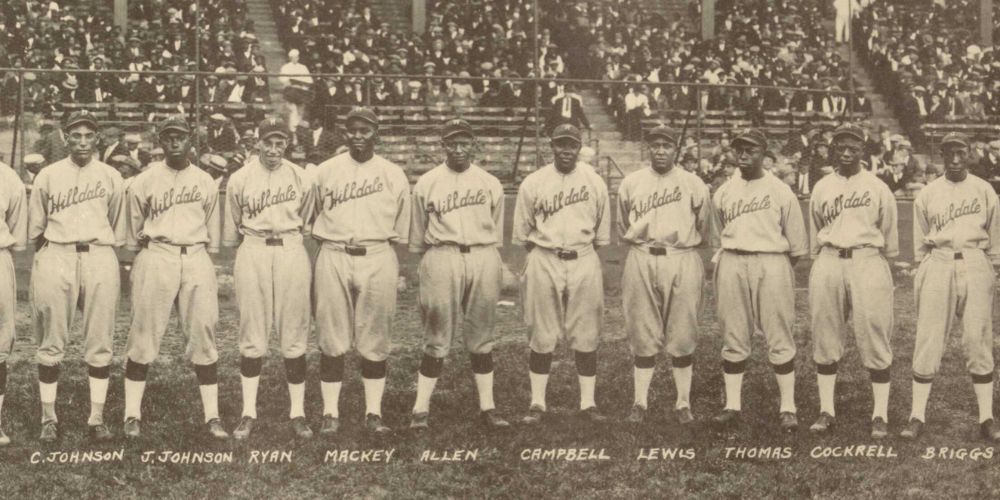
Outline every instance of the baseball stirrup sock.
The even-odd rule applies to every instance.
[[[838,368],[838,363],[835,362],[830,364],[816,364],[817,377],[817,381],[820,403],[820,411],[827,413],[832,416],[836,416],[835,409],[835,386]]]
[[[103,414],[109,382],[110,372],[110,366],[98,367],[92,366],[88,366],[89,383],[91,406],[91,412],[88,421],[88,425],[95,426],[103,423]]]
[[[334,417],[339,417],[339,396],[342,384],[342,382],[321,382],[321,392],[323,404],[323,415],[330,415]]]
[[[575,351],[574,355],[576,368],[577,369],[580,388],[580,409],[582,410],[596,406],[595,399],[596,374],[597,356],[596,351],[592,352],[585,352]]]
[[[289,411],[289,418],[292,419],[299,417],[304,417],[304,401],[306,369],[306,357],[303,355],[296,358],[285,358],[284,363],[286,374],[286,381],[288,385],[290,406]]]
[[[125,399],[125,403],[124,418],[134,417],[141,420],[141,403],[143,396],[145,386],[145,382],[148,372],[148,365],[136,363],[130,359],[126,362],[126,369],[124,385]]]
[[[635,356],[633,364],[634,388],[634,404],[644,408],[648,407],[648,392],[654,372],[656,359],[655,356]]]
[[[59,365],[50,366],[38,365],[38,370],[39,390],[42,409],[42,421],[56,421],[55,401],[57,397],[57,389],[59,374]]]
[[[872,419],[880,417],[888,423],[887,412],[890,388],[890,368],[889,367],[879,370],[869,370],[873,394],[873,408]]]
[[[675,409],[690,408],[690,394],[693,375],[693,355],[687,355],[672,358],[672,374],[674,378],[675,386],[677,393],[677,400],[675,404]]]
[[[546,408],[546,391],[549,374],[551,367],[552,357],[552,353],[539,353],[532,350],[529,356],[529,377],[532,397],[531,400],[531,405]]]
[[[366,407],[366,414],[370,414],[381,415],[381,403],[384,391],[387,371],[387,365],[386,361],[371,361],[362,357],[361,364],[362,383],[364,388]]]
[[[912,389],[912,405],[910,418],[918,420],[922,422],[926,422],[926,408],[932,386],[932,379],[914,376],[912,382],[911,391]]]
[[[262,358],[253,358],[241,356],[240,363],[242,398],[243,406],[242,415],[248,417],[257,418],[257,396],[262,366]]]
[[[779,390],[780,402],[780,412],[796,412],[796,408],[794,396],[795,377],[794,366],[794,360],[778,365],[772,365],[776,378]]]
[[[723,362],[724,380],[726,399],[725,409],[741,411],[741,393],[743,376],[745,369],[745,361],[737,362],[724,361]]]
[[[989,419],[993,418],[993,375],[992,373],[983,375],[972,375],[973,387],[977,400],[979,411],[979,422],[981,423]]]
[[[199,383],[199,388],[204,410],[205,422],[219,417],[218,404],[218,390],[217,365],[213,363],[208,365],[195,365],[196,376]]]
[[[424,354],[421,363],[418,374],[416,397],[413,409],[413,413],[419,413],[428,412],[431,398],[437,381],[443,368],[444,358],[437,358]]]
[[[323,414],[335,417],[339,417],[339,396],[341,389],[344,376],[344,355],[330,356],[321,353],[320,368],[321,392],[323,403]]]
[[[470,362],[478,392],[480,408],[482,410],[486,410],[495,409],[495,404],[493,394],[493,366],[494,368],[492,353],[470,353]]]

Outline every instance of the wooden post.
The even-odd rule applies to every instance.
[[[981,46],[984,48],[993,46],[993,4],[995,0],[980,0],[980,30]]]
[[[701,21],[702,25],[702,40],[708,40],[714,38],[715,12],[715,6],[716,0],[702,0],[702,17]]]
[[[421,35],[425,33],[427,21],[426,18],[426,0],[412,0],[412,28],[414,32]]]

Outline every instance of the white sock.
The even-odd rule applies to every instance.
[[[634,375],[634,405],[640,406],[644,408],[648,408],[648,392],[654,372],[654,368],[645,368],[633,367]]]
[[[257,398],[260,376],[249,377],[241,375],[242,396],[243,406],[242,415],[248,417],[257,418]]]
[[[141,404],[146,383],[145,381],[137,381],[125,379],[124,387],[125,395],[125,407],[124,416],[126,420],[130,417],[134,417],[141,420]]]
[[[547,374],[539,374],[529,371],[529,376],[532,396],[531,401],[531,406],[538,406],[543,409],[547,409],[546,402],[546,388],[549,375]]]
[[[200,384],[199,389],[204,409],[205,423],[214,418],[219,418],[218,403],[218,384]]]
[[[676,367],[672,368],[672,373],[677,393],[677,398],[675,406],[676,409],[686,408],[690,408],[690,395],[693,372],[693,365],[683,367]]]
[[[288,386],[290,404],[289,417],[291,419],[305,416],[304,411],[304,406],[305,382],[295,384],[289,383]]]
[[[495,405],[493,393],[493,386],[494,372],[491,371],[487,373],[475,373],[474,378],[478,391],[480,409],[482,411],[495,409]]]
[[[922,422],[926,422],[925,412],[930,392],[932,387],[932,383],[922,383],[914,381],[912,383],[912,409],[910,417],[918,420]]]
[[[873,408],[872,419],[880,417],[888,423],[887,412],[890,388],[890,383],[872,383],[873,399]]]
[[[422,374],[418,373],[417,389],[415,402],[412,411],[414,414],[419,413],[425,413],[429,412],[429,407],[431,398],[437,381],[437,377],[428,377]]]
[[[726,409],[741,411],[741,394],[743,373],[732,374],[728,373],[724,373],[724,379],[726,398],[725,410]]]
[[[103,423],[103,414],[109,382],[110,379],[89,377],[89,383],[91,406],[91,413],[88,421],[88,425],[98,425]]]
[[[48,420],[57,420],[55,412],[55,403],[57,396],[57,390],[58,382],[52,383],[45,383],[39,382],[39,386],[40,398],[42,406],[42,417],[43,421]]]
[[[362,378],[365,394],[366,410],[366,414],[373,414],[381,416],[381,405],[386,379],[382,378],[373,379],[367,378]]]
[[[837,374],[817,374],[817,380],[820,403],[820,411],[827,413],[831,416],[836,416],[835,409],[834,399]]]
[[[323,403],[323,415],[330,415],[336,418],[339,417],[339,396],[342,384],[342,382],[321,382],[321,391]]]
[[[989,419],[993,418],[993,382],[978,384],[973,384],[974,390],[978,404],[979,410],[979,422],[981,423]]]
[[[780,412],[789,412],[796,413],[796,408],[794,395],[795,377],[795,373],[793,370],[791,373],[783,374],[776,374],[777,383],[779,388],[780,402]]]
[[[596,406],[594,395],[595,394],[596,376],[578,376],[580,388],[580,409],[583,410]]]

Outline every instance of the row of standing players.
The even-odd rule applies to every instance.
[[[234,265],[243,410],[234,438],[249,438],[257,422],[257,388],[272,326],[279,334],[290,398],[290,425],[297,437],[313,436],[304,414],[305,352],[312,319],[317,329],[323,413],[320,434],[339,432],[339,395],[344,375],[344,355],[353,348],[359,353],[368,431],[389,433],[381,415],[390,325],[395,311],[398,264],[394,244],[421,254],[419,302],[426,341],[409,428],[427,428],[431,396],[454,337],[463,334],[479,396],[480,420],[491,429],[510,426],[495,408],[492,391],[495,309],[501,286],[503,190],[497,179],[473,164],[475,136],[467,121],[449,120],[440,133],[447,161],[419,178],[412,193],[404,171],[374,153],[379,124],[373,111],[358,107],[345,118],[349,150],[308,172],[282,158],[288,144],[287,125],[275,118],[260,123],[260,154],[230,178],[222,223],[216,186],[210,176],[188,161],[191,130],[185,121],[171,118],[159,124],[158,136],[167,158],[128,182],[92,155],[98,124],[85,112],[72,115],[65,125],[71,155],[44,168],[35,179],[30,201],[12,169],[4,169],[0,264],[0,350],[3,385],[14,336],[15,278],[10,251],[36,244],[30,291],[36,335],[42,442],[59,436],[55,406],[60,364],[69,327],[81,301],[91,401],[89,433],[98,442],[114,438],[103,418],[119,286],[116,245],[138,251],[132,270],[132,318],[126,347],[124,433],[130,439],[141,435],[141,405],[149,364],[155,360],[175,302],[199,384],[208,434],[228,439],[218,411],[215,326],[218,318],[216,274],[209,255],[222,245],[239,246]],[[718,248],[712,262],[722,340],[726,407],[711,420],[722,427],[740,420],[742,380],[754,331],[763,330],[780,393],[779,427],[790,432],[798,427],[794,394],[794,263],[813,250],[809,300],[821,414],[809,430],[826,433],[835,423],[834,388],[849,316],[863,364],[870,372],[873,393],[872,438],[886,438],[894,288],[887,259],[897,256],[896,201],[884,183],[860,167],[865,135],[852,125],[834,132],[837,172],[819,181],[810,201],[808,235],[798,201],[788,187],[761,168],[768,140],[760,130],[744,131],[732,142],[740,170],[712,196],[699,178],[673,166],[677,136],[662,126],[646,135],[652,165],[625,177],[619,191],[619,225],[629,249],[622,280],[626,327],[634,357],[635,402],[627,420],[642,423],[657,354],[667,352],[677,393],[675,417],[688,430],[694,422],[689,394],[706,270],[697,249]],[[595,249],[610,244],[610,201],[604,181],[588,165],[577,163],[581,131],[564,124],[551,133],[554,162],[529,175],[518,188],[512,241],[527,250],[522,286],[525,319],[529,326],[531,404],[521,423],[536,424],[546,418],[546,384],[556,343],[562,339],[573,350],[580,388],[580,417],[593,422],[607,421],[594,402],[598,337],[604,308],[601,264]],[[951,134],[942,142],[947,174],[925,188],[915,202],[914,247],[920,265],[915,282],[918,317],[913,369],[913,412],[901,435],[914,438],[921,432],[928,394],[955,316],[962,317],[967,364],[980,409],[980,433],[988,440],[1000,439],[992,417],[992,260],[1000,253],[996,195],[987,183],[967,173],[968,140]],[[312,263],[302,240],[308,235],[321,243]]]

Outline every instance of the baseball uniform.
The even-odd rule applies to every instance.
[[[104,425],[102,414],[110,371],[115,318],[120,290],[120,275],[114,247],[123,244],[125,239],[124,195],[122,176],[111,167],[94,159],[80,167],[68,157],[43,168],[34,180],[28,215],[28,238],[45,244],[34,254],[30,290],[36,340],[40,343],[36,355],[39,366],[40,393],[43,406],[43,422],[57,422],[54,407],[57,389],[59,365],[64,356],[64,347],[78,307],[82,309],[84,330],[84,360],[88,364],[91,398],[90,426]]]
[[[28,203],[25,186],[15,171],[5,164],[0,163],[0,250],[0,314],[0,411],[2,407],[6,388],[7,370],[7,360],[12,351],[15,337],[16,311],[16,277],[12,252],[26,250]],[[10,440],[0,428],[0,445],[9,444]]]
[[[893,279],[886,257],[898,256],[897,208],[895,198],[887,186],[872,173],[862,168],[858,173],[846,178],[838,172],[828,174],[815,185],[810,201],[810,243],[815,259],[809,276],[809,300],[814,349],[813,355],[817,368],[820,391],[821,412],[834,416],[834,387],[837,365],[844,352],[845,323],[849,313],[853,318],[854,334],[863,365],[870,370],[875,396],[873,419],[887,420],[889,370],[892,360],[890,338],[893,327]]]
[[[620,184],[618,196],[618,227],[623,240],[630,246],[622,276],[622,297],[626,328],[635,362],[635,406],[645,409],[656,355],[665,348],[673,360],[673,373],[677,391],[676,409],[689,408],[691,360],[697,343],[698,320],[703,298],[704,267],[701,257],[696,250],[708,242],[712,206],[708,187],[695,175],[676,166],[662,174],[650,167],[630,174]]]

